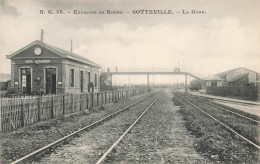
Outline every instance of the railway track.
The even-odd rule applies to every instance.
[[[209,109],[206,108],[208,107],[204,105],[206,104],[211,106],[215,108],[210,110],[212,111],[216,109],[216,108],[219,109],[224,109],[224,108],[221,107],[211,103],[209,103],[203,100],[199,99],[197,99],[186,94],[176,93],[174,94],[176,95],[183,100],[203,113],[216,122],[220,124],[228,130],[245,141],[253,146],[259,150],[260,150],[260,148],[259,143],[255,143],[258,141],[252,141],[252,139],[247,139],[249,138],[242,134],[241,134],[243,131],[243,129],[239,130],[241,132],[238,132],[238,130],[235,130],[233,124],[232,126],[232,121],[234,120],[226,120],[226,122],[222,121],[224,120],[220,115],[218,116],[214,116],[211,114]],[[246,121],[250,121],[254,123],[251,125],[256,127],[256,130],[259,125],[259,121],[252,119],[242,115],[225,109],[222,111],[225,111],[236,115],[246,120]],[[198,100],[205,104],[202,104],[201,104],[196,100]],[[224,117],[224,114],[221,116]],[[230,124],[227,124],[228,123]]]
[[[212,103],[208,101],[202,99],[191,95],[185,93],[184,95],[193,97],[193,98],[202,102],[213,106],[223,110],[229,112],[238,116],[256,123],[260,124],[260,121],[255,119],[253,119],[249,117],[245,116],[241,114],[230,110],[214,103]],[[228,102],[226,101],[221,101],[224,102]]]
[[[29,154],[13,162],[12,163],[12,164],[23,163],[27,163],[32,162],[36,159],[38,159],[45,154],[46,154],[53,151],[56,148],[62,145],[67,143],[75,137],[78,137],[80,133],[92,129],[101,124],[115,117],[121,113],[138,104],[150,98],[159,94],[160,96],[160,94],[156,92],[156,93],[153,94],[139,100],[109,115],[102,118],[95,122],[80,129],[70,134],[51,143],[41,148],[36,150]],[[155,102],[154,100],[153,104]]]
[[[103,155],[96,163],[96,164],[100,164],[101,163],[105,160],[109,153],[111,153],[114,148],[121,142],[126,135],[133,127],[142,117],[151,107],[158,99],[159,98],[161,94],[159,94],[155,100],[147,107],[137,119],[133,122],[121,136],[115,141],[112,145]]]

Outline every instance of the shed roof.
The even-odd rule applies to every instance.
[[[244,73],[246,74],[241,74],[236,76],[229,80],[227,81],[230,82],[234,82],[238,80],[247,76],[248,76],[249,73]]]
[[[240,69],[244,69],[248,71],[253,72],[258,74],[259,73],[252,70],[248,69],[244,67],[237,67],[239,68],[232,69],[219,73],[218,73],[214,75],[221,76],[230,72],[235,71]]]
[[[38,40],[37,40],[15,52],[10,55],[7,55],[7,58],[10,59],[21,52],[32,46],[36,44],[39,44],[49,50],[61,56],[62,57],[81,62],[94,66],[98,68],[101,68],[101,66],[91,61],[86,58],[76,54],[62,49],[51,45],[40,41]]]
[[[224,80],[219,77],[214,75],[210,76],[209,76],[203,79],[205,81],[221,81]]]

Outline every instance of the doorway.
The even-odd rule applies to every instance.
[[[56,68],[46,68],[46,94],[56,94]]]
[[[27,94],[31,93],[31,68],[22,68],[21,71],[21,78],[22,92],[23,94]]]

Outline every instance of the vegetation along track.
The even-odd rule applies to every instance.
[[[259,144],[259,118],[256,117],[253,119],[247,116],[243,116],[241,113],[237,113],[233,111],[225,110],[214,104],[199,100],[187,94],[175,93],[176,97],[175,96],[174,100],[177,104],[182,105],[185,109],[183,113],[187,123],[187,128],[198,138],[200,138],[197,146],[197,150],[202,152],[209,156],[226,162],[227,159],[231,163],[239,162],[244,161],[248,162],[253,163],[258,160]],[[196,112],[199,111],[200,115]],[[201,113],[205,113],[202,116]]]
[[[102,118],[95,122],[80,129],[70,134],[51,143],[41,148],[36,150],[29,154],[11,163],[14,163],[12,164],[21,163],[26,163],[34,161],[35,159],[39,159],[41,156],[47,153],[51,152],[56,148],[63,144],[65,144],[73,138],[79,136],[79,134],[87,130],[89,130],[111,119],[124,111],[128,110],[129,108],[134,106],[140,103],[149,98],[153,97],[158,94],[157,92],[153,94],[139,100],[117,111]]]

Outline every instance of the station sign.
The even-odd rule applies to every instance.
[[[25,63],[30,64],[34,64],[32,63],[39,64],[44,64],[51,63],[51,60],[25,60]]]

